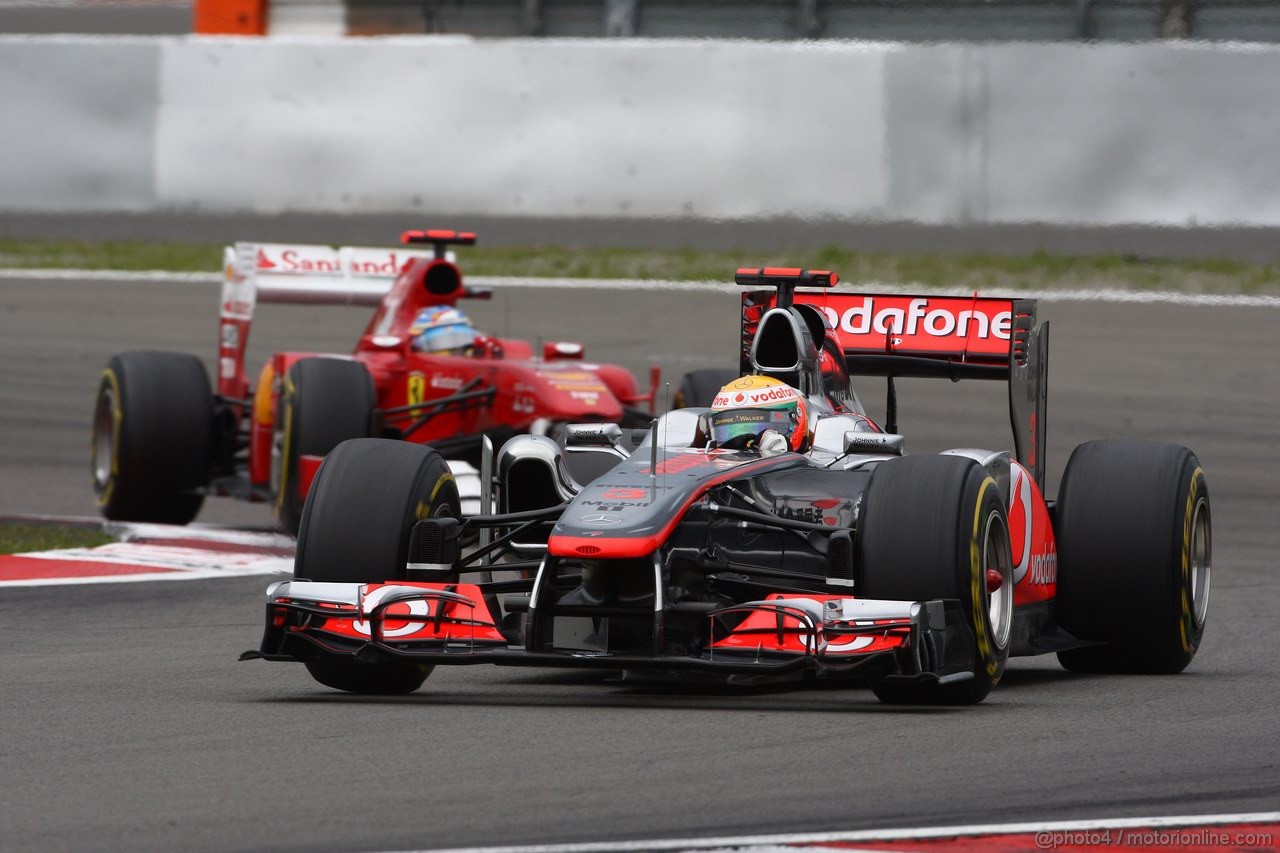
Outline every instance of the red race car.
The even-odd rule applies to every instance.
[[[489,299],[492,291],[467,286],[447,246],[475,244],[474,233],[432,230],[405,232],[403,243],[429,245],[426,251],[240,243],[227,249],[215,391],[200,358],[186,353],[134,351],[114,355],[104,371],[96,398],[92,443],[94,486],[102,515],[114,520],[186,523],[194,518],[208,493],[273,504],[280,525],[295,533],[312,477],[325,454],[345,439],[374,436],[426,443],[450,456],[477,454],[485,435],[498,440],[522,432],[544,433],[567,422],[604,421],[641,426],[650,422],[658,374],[653,368],[648,393],[640,393],[635,377],[621,366],[584,362],[581,344],[549,341],[538,354],[528,342],[479,333],[456,307],[460,299]],[[351,356],[290,351],[275,352],[251,385],[245,369],[245,351],[255,306],[257,302],[377,305]]]

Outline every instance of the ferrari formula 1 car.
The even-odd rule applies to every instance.
[[[482,458],[482,516],[459,518],[455,488],[439,454],[421,445],[366,439],[343,442],[325,459],[303,513],[293,580],[270,586],[261,648],[241,657],[303,662],[317,682],[364,694],[413,692],[437,665],[490,663],[739,678],[816,677],[862,679],[884,702],[976,704],[999,682],[1009,656],[1055,652],[1064,666],[1077,671],[1177,672],[1192,661],[1205,627],[1210,580],[1210,503],[1204,472],[1189,449],[1159,442],[1106,440],[1081,444],[1069,459],[1056,502],[1043,498],[1048,324],[1037,325],[1034,300],[893,296],[795,290],[835,285],[834,273],[769,268],[737,271],[738,284],[760,287],[742,297],[742,379],[720,390],[710,408],[675,409],[642,431],[606,424],[573,425],[560,443],[535,434],[515,437]],[[896,376],[1007,381],[1014,451],[967,449],[908,456],[895,426]],[[867,418],[849,376],[887,376],[889,406],[884,428]],[[459,547],[469,530],[480,531],[478,549]]]
[[[92,444],[94,484],[101,513],[115,520],[186,523],[195,517],[207,493],[272,503],[282,527],[295,533],[309,485],[321,458],[346,438],[380,436],[424,443],[451,455],[478,453],[481,437],[503,438],[574,421],[597,420],[649,423],[658,377],[654,369],[648,393],[639,393],[634,376],[620,366],[584,362],[581,344],[549,341],[539,354],[525,341],[488,336],[474,330],[455,307],[460,299],[489,299],[492,291],[466,286],[446,247],[475,243],[473,233],[435,230],[405,233],[404,243],[430,245],[429,251],[244,244],[226,250],[216,393],[199,358],[179,352],[126,352],[111,358],[97,393]],[[274,353],[251,386],[245,370],[245,352],[255,305],[259,302],[377,305],[352,357],[288,351]]]

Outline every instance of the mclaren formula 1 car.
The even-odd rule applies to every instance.
[[[724,389],[711,407],[672,410],[643,431],[607,424],[573,425],[560,443],[535,434],[514,437],[482,459],[482,516],[459,518],[455,487],[439,454],[421,445],[366,439],[341,443],[322,464],[303,512],[293,578],[267,591],[265,635],[249,658],[303,662],[316,681],[339,690],[398,694],[418,689],[434,666],[484,663],[670,673],[733,679],[844,678],[864,681],[884,702],[969,704],[983,700],[1000,679],[1009,656],[1055,653],[1069,670],[1177,672],[1194,657],[1205,627],[1211,568],[1210,501],[1198,458],[1182,446],[1148,441],[1106,440],[1082,444],[1070,456],[1056,501],[1043,497],[1048,323],[1038,325],[1033,300],[854,294],[827,290],[838,278],[827,272],[769,268],[737,271],[742,300],[742,384]],[[1002,380],[1008,385],[1014,448],[904,455],[904,437],[895,432],[895,377]],[[798,392],[808,413],[803,441],[775,440],[766,428],[752,444],[721,438],[777,421],[759,380]],[[868,418],[850,382],[853,375],[888,377],[888,412],[883,427]],[[468,531],[479,531],[479,547],[462,548]]]
[[[241,243],[226,250],[216,387],[212,389],[202,360],[185,353],[129,352],[113,356],[103,373],[96,400],[92,449],[94,484],[100,510],[108,519],[184,523],[193,519],[208,493],[273,504],[282,527],[295,533],[310,482],[323,456],[346,438],[381,436],[423,443],[452,455],[477,455],[482,435],[499,439],[572,421],[597,420],[649,423],[653,401],[658,377],[654,369],[648,393],[640,393],[634,376],[621,366],[583,362],[583,346],[569,342],[547,342],[537,354],[526,341],[493,337],[476,331],[456,308],[460,299],[490,299],[490,290],[466,286],[448,246],[475,244],[474,233],[434,230],[405,233],[404,243],[428,245],[427,251]],[[251,385],[244,355],[257,302],[378,306],[351,356],[291,351],[275,352]]]

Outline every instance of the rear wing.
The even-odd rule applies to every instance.
[[[1040,486],[1044,488],[1048,361],[1048,323],[1036,324],[1036,300],[971,296],[925,296],[795,291],[794,304],[812,306],[826,321],[828,339],[833,337],[844,354],[850,375],[887,377],[891,413],[896,406],[893,379],[900,377],[1007,380],[1010,418],[1018,461],[1031,472]],[[748,324],[774,303],[774,291],[755,291],[743,293],[743,340],[748,340]]]
[[[433,251],[378,248],[239,242],[224,249],[224,276],[222,314],[250,320],[257,302],[295,304],[374,305],[389,291],[399,273],[413,260],[435,258]],[[456,258],[449,252],[445,258],[452,262]]]
[[[257,303],[376,306],[391,289],[400,273],[413,261],[438,259],[454,264],[456,257],[444,249],[448,244],[471,245],[477,241],[474,232],[435,231],[405,232],[403,243],[429,243],[431,249],[388,248],[240,242],[224,248],[223,261],[224,278],[220,306],[218,375],[218,394],[234,400],[243,400],[249,387],[244,369],[245,347]]]

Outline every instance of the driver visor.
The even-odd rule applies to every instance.
[[[469,326],[460,324],[428,329],[418,336],[415,342],[418,349],[433,352],[443,352],[459,350],[473,345],[475,340],[475,330]]]
[[[792,431],[794,407],[774,409],[738,409],[716,412],[711,414],[711,438],[716,446],[723,447],[734,445],[746,446],[752,442],[742,440],[746,437],[758,438],[765,430],[772,429],[788,437]]]

